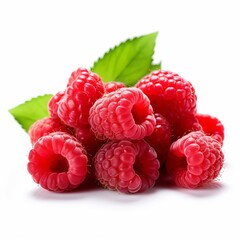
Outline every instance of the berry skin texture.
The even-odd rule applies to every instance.
[[[168,122],[162,115],[158,113],[154,113],[155,118],[156,120],[156,124],[155,128],[153,132],[150,136],[144,138],[155,150],[157,152],[157,156],[162,165],[166,160],[167,158],[171,143],[171,137],[172,133],[170,124]]]
[[[79,67],[78,69],[72,72],[69,78],[67,85],[67,87],[71,85],[73,81],[74,81],[79,78],[80,75],[82,78],[87,77],[89,76],[89,72],[91,74],[87,69],[83,67]]]
[[[87,152],[89,159],[92,159],[95,154],[100,147],[106,142],[102,140],[96,138],[94,133],[92,131],[90,125],[88,125],[74,130],[74,135],[82,145],[85,149]]]
[[[115,91],[120,88],[126,87],[124,83],[120,82],[107,82],[103,85],[105,85],[105,89],[106,93],[109,93]]]
[[[131,193],[144,192],[153,187],[155,183],[159,176],[159,171],[160,163],[157,158],[157,155],[155,151],[146,141],[142,140],[122,140],[118,141],[111,141],[103,145],[96,154],[94,158],[95,173],[98,180],[103,186],[111,190],[116,190],[120,192],[127,193]]]
[[[58,117],[58,112],[57,114],[58,110],[59,102],[60,102],[64,95],[64,91],[60,91],[58,92],[54,95],[51,98],[48,103],[48,110],[50,114],[51,117],[56,117],[54,118]]]
[[[72,73],[70,78],[66,90],[65,88],[65,93],[59,103],[57,114],[65,124],[75,128],[77,128],[83,125],[88,125],[89,110],[95,101],[102,96],[105,92],[104,85],[100,77],[96,74],[90,71],[84,70],[83,72],[81,67],[79,71],[79,69]]]
[[[177,74],[169,71],[161,70],[157,70],[152,72],[136,83],[136,87],[142,90],[149,98],[154,111],[154,112],[159,113],[164,116],[171,125],[173,130],[173,141],[190,131],[195,130],[200,130],[197,120],[194,116],[196,112],[196,106],[197,98],[195,92],[195,90],[190,82],[186,80]],[[192,120],[185,123],[183,120],[187,118]]]
[[[45,117],[33,123],[29,129],[28,133],[31,141],[32,145],[41,137],[49,134],[53,132],[61,131],[64,132],[69,133],[71,132],[71,128],[70,128],[64,124],[63,124],[59,118],[49,117]]]
[[[120,140],[128,138],[129,139],[138,140],[150,135],[151,135],[155,128],[156,122],[150,102],[146,95],[139,89],[134,87],[130,87],[128,88],[121,88],[116,91],[106,94],[102,98],[98,99],[90,109],[89,122],[93,131],[97,138],[101,139]]]
[[[224,157],[223,153],[221,150],[221,145],[218,141],[211,137],[206,135],[200,131],[195,131],[197,132],[192,132],[179,139],[172,144],[170,148],[169,155],[167,162],[167,170],[169,174],[173,179],[177,186],[185,188],[196,188],[200,187],[204,184],[213,180],[218,176],[223,165]]]
[[[217,140],[223,145],[224,137],[224,127],[221,121],[216,117],[206,114],[197,113],[196,116],[199,122],[202,127],[204,133],[207,135],[211,136]]]
[[[30,151],[28,156],[29,160],[27,167],[28,171],[32,176],[33,180],[43,188],[52,191],[58,192],[69,191],[76,188],[83,182],[86,177],[88,169],[87,168],[88,159],[84,150],[81,144],[72,136],[68,134],[61,132],[56,132],[42,137],[35,143]]]

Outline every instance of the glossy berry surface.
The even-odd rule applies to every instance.
[[[157,153],[158,158],[162,165],[165,161],[166,161],[171,143],[172,143],[171,139],[172,135],[172,132],[171,127],[169,123],[161,114],[155,113],[154,115],[156,120],[156,124],[155,128],[153,132],[150,136],[144,138],[155,150]]]
[[[104,85],[100,77],[96,74],[89,71],[84,71],[84,72],[76,70],[72,75],[69,80],[68,85],[65,91],[64,95],[59,103],[57,114],[65,124],[72,127],[77,128],[83,125],[88,125],[89,110],[96,100],[101,97],[105,92]]]
[[[94,159],[94,163],[96,175],[96,177],[101,184],[106,188],[122,192],[129,193],[143,192],[153,187],[155,183],[159,176],[159,170],[160,164],[157,158],[157,155],[155,151],[146,141],[142,140],[122,140],[120,141],[112,141],[104,144],[96,154]]]
[[[126,87],[124,83],[120,82],[107,82],[103,85],[105,85],[105,89],[106,93],[109,93],[117,90],[121,88]]]
[[[43,188],[52,191],[58,192],[69,191],[78,187],[85,179],[87,175],[88,169],[87,170],[88,159],[85,151],[80,143],[72,136],[68,134],[60,132],[56,132],[39,138],[37,142],[33,146],[29,153],[29,161],[27,167],[28,171],[32,176],[33,180],[37,183]]]
[[[120,140],[125,138],[132,139],[136,140],[144,138],[146,136],[151,135],[155,127],[156,122],[150,102],[146,95],[139,89],[134,87],[130,88],[121,88],[116,91],[106,94],[101,98],[96,101],[90,110],[89,122],[93,131],[98,139],[103,139]]]
[[[59,118],[49,117],[47,117],[40,119],[32,124],[28,132],[32,145],[33,144],[41,137],[50,134],[50,133],[59,131],[69,133],[71,132],[71,128],[65,125]]]
[[[210,114],[203,114],[197,113],[196,116],[205,134],[211,136],[217,140],[223,145],[224,137],[224,127],[222,123],[217,117],[209,115]]]
[[[88,124],[87,126],[83,126],[74,130],[74,135],[82,145],[87,152],[89,158],[92,158],[95,154],[97,151],[105,141],[101,140],[96,138],[95,135],[91,129],[91,128]]]
[[[197,96],[196,98],[195,90],[190,82],[186,80],[177,74],[170,71],[160,70],[156,70],[146,76],[137,83],[136,87],[142,90],[149,98],[154,111],[154,112],[159,113],[164,116],[171,125],[172,128],[173,138],[175,140],[191,130],[199,130],[200,126],[196,126],[197,124],[197,120],[193,118],[197,110],[196,108]]]
[[[64,91],[60,91],[58,92],[52,96],[48,103],[48,110],[50,114],[51,117],[57,118],[59,117],[58,115],[58,111],[59,103],[62,99],[65,93]]]
[[[196,188],[214,179],[218,176],[223,165],[224,156],[219,142],[213,138],[204,134],[204,133],[200,131],[195,131],[197,132],[192,132],[179,139],[171,145],[169,155],[167,162],[167,169],[169,174],[173,179],[177,186],[188,188]]]

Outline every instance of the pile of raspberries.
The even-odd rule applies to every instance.
[[[218,118],[205,114],[198,113],[196,108],[197,98],[192,84],[177,74],[169,71],[155,70],[141,79],[133,86],[127,86],[120,82],[105,82],[95,73],[85,68],[79,68],[71,74],[66,86],[65,90],[57,92],[49,101],[48,106],[49,116],[36,121],[28,130],[33,149],[29,151],[27,168],[34,181],[45,189],[57,192],[71,191],[75,189],[79,189],[83,186],[88,187],[95,185],[125,193],[134,193],[145,192],[158,183],[161,176],[166,176],[179,187],[188,188],[197,188],[212,181],[218,177],[223,166],[224,156],[222,149],[224,137],[224,126]]]

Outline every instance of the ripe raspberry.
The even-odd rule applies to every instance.
[[[38,184],[45,189],[58,192],[69,191],[76,188],[83,182],[86,177],[87,173],[87,167],[88,159],[84,150],[80,143],[72,136],[68,134],[60,132],[56,132],[39,138],[38,140],[33,146],[29,153],[29,161],[27,167],[28,171],[32,176],[34,181]]]
[[[109,93],[115,91],[120,88],[126,87],[124,83],[120,82],[107,82],[103,85],[105,85],[105,89],[106,93]]]
[[[195,114],[194,114],[188,113],[190,114],[183,114],[179,120],[172,125],[172,133],[173,131],[172,137],[172,141],[174,141],[191,132],[196,131],[202,131],[202,127],[199,122]]]
[[[90,73],[86,68],[82,67],[81,67],[71,73],[70,77],[67,84],[67,87],[71,85],[74,80],[75,82],[75,80],[80,78],[78,77],[82,78],[86,78],[90,76],[88,75],[92,75],[91,71]],[[93,77],[96,77],[94,76],[95,74],[93,73]]]
[[[28,131],[31,142],[33,144],[41,137],[49,134],[53,132],[61,131],[63,132],[70,133],[71,131],[71,129],[69,127],[62,123],[60,119],[59,118],[47,117],[46,117],[39,120],[38,120],[32,124]]]
[[[130,193],[143,192],[153,187],[155,183],[159,176],[159,170],[160,164],[157,158],[157,155],[155,151],[146,141],[142,140],[123,140],[119,141],[111,141],[103,145],[100,149],[96,154],[94,158],[94,162],[96,177],[103,186],[109,189],[116,190],[126,193]]]
[[[85,149],[87,152],[89,158],[91,159],[99,149],[99,148],[106,142],[96,138],[94,133],[92,131],[90,126],[88,125],[77,129],[75,129],[75,131],[74,135],[79,141]]]
[[[170,125],[166,119],[160,114],[158,113],[154,113],[155,118],[156,120],[156,124],[155,128],[153,132],[150,136],[146,137],[145,138],[146,141],[154,148],[157,153],[157,156],[159,160],[161,163],[161,165],[166,161],[168,153],[170,148],[171,142],[171,135],[172,133]]]
[[[195,129],[195,125],[193,126],[189,126],[189,122],[185,125],[184,120],[187,114],[187,118],[192,118],[193,124],[197,124],[197,120],[193,121],[196,110],[196,102],[197,98],[193,87],[191,83],[178,75],[178,74],[168,71],[160,70],[156,70],[146,76],[137,83],[136,87],[142,90],[149,98],[154,111],[164,116],[171,125],[173,130],[173,141],[187,132],[189,132],[189,129],[199,130],[198,128],[199,126]]]
[[[167,162],[167,169],[169,174],[173,179],[176,185],[187,188],[196,188],[214,179],[218,176],[223,165],[224,156],[222,151],[220,143],[213,138],[204,134],[204,133],[200,131],[195,131],[197,132],[192,132],[179,139],[171,145],[169,155]]]
[[[138,89],[133,87],[132,88],[121,88],[116,91],[106,94],[101,98],[96,101],[90,110],[89,121],[91,127],[97,138],[102,139],[108,138],[114,140],[114,139],[119,140],[126,138],[137,140],[149,135],[153,132],[156,122],[151,105],[148,98],[142,91]]]
[[[59,91],[59,92],[52,96],[53,97],[49,100],[48,105],[48,110],[50,114],[51,117],[58,117],[58,112],[57,114],[58,110],[59,102],[60,102],[64,95],[64,91]]]
[[[62,120],[65,124],[75,128],[77,128],[83,125],[88,125],[89,110],[95,101],[103,95],[105,91],[103,82],[100,77],[96,74],[87,70],[83,72],[79,70],[75,71],[77,72],[72,73],[68,83],[68,87],[66,88],[65,93],[62,99],[59,103],[58,111],[58,115]]]
[[[204,133],[207,135],[211,136],[217,140],[223,145],[224,137],[224,127],[221,121],[217,118],[213,116],[211,116],[207,114],[203,114],[197,113],[196,116],[199,122],[202,127]]]

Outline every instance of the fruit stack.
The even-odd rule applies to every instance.
[[[65,89],[55,94],[48,103],[49,116],[36,121],[29,129],[29,134],[32,145],[28,158],[28,171],[32,176],[33,180],[43,188],[51,191],[60,192],[69,191],[96,184],[105,188],[125,193],[134,193],[145,192],[153,187],[162,174],[168,176],[177,186],[185,188],[198,188],[216,179],[222,169],[224,158],[222,150],[224,138],[224,126],[218,118],[197,112],[197,97],[194,88],[190,82],[173,72],[161,70],[153,71],[141,79],[133,86],[126,86],[121,82],[103,82],[100,76],[85,68],[79,68],[71,74]]]

